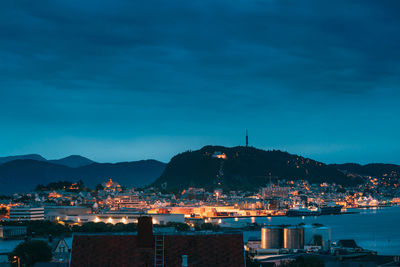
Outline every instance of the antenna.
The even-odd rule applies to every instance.
[[[246,129],[246,147],[248,147],[248,129]]]

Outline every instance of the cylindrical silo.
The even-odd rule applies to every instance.
[[[316,236],[320,236],[321,238],[322,244],[321,244],[324,249],[328,249],[330,245],[331,237],[331,235],[330,228],[326,227],[316,227],[314,235]]]
[[[283,241],[284,248],[289,249],[303,249],[304,247],[304,228],[295,226],[292,226],[284,228],[284,243]]]
[[[264,249],[277,249],[282,248],[283,244],[283,231],[282,227],[276,226],[266,226],[268,227],[263,227],[261,230],[261,248]]]
[[[315,227],[312,225],[303,225],[302,227],[304,230],[304,245],[314,245],[314,243]]]

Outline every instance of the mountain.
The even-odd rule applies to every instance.
[[[165,167],[164,163],[154,160],[146,160],[131,162],[124,162],[112,164],[110,163],[93,163],[89,165],[74,168],[46,161],[41,161],[26,159],[21,160],[16,160],[7,162],[0,165],[0,194],[11,194],[15,192],[27,192],[32,190],[39,184],[45,184],[62,180],[69,181],[73,181],[82,180],[86,186],[93,188],[98,184],[103,182],[111,178],[123,186],[134,187],[132,186],[140,187],[154,182],[161,174]]]
[[[95,162],[85,157],[84,157],[77,155],[72,155],[61,159],[55,160],[49,160],[49,162],[53,163],[70,167],[74,168],[89,165],[95,163]]]
[[[400,177],[400,165],[378,163],[362,165],[354,163],[348,163],[344,164],[333,164],[329,165],[337,169],[345,172],[359,175],[363,175],[377,177],[388,176],[390,175]]]
[[[307,180],[311,183],[319,183],[323,182],[334,183],[345,185],[352,185],[360,182],[359,178],[350,178],[332,166],[303,157],[276,150],[272,151],[267,151],[258,149],[251,147],[234,147],[230,148],[219,146],[206,146],[199,150],[184,152],[173,157],[166,167],[162,175],[153,184],[153,186],[165,186],[169,190],[182,190],[190,186],[211,189],[217,187],[221,187],[226,190],[254,190],[269,183],[270,179],[278,179],[295,180],[302,179]],[[220,155],[225,154],[226,159],[216,157],[216,152],[220,152]]]
[[[36,154],[27,154],[25,155],[10,156],[4,157],[0,157],[0,164],[2,164],[11,161],[23,159],[27,159],[39,161],[45,161],[47,160],[40,155]]]
[[[42,161],[46,161],[57,164],[62,165],[73,168],[82,166],[89,165],[95,162],[87,158],[83,157],[79,155],[72,155],[61,159],[53,160],[48,160],[38,154],[28,154],[24,155],[10,156],[4,157],[0,157],[0,164],[1,164],[16,160],[31,160]]]

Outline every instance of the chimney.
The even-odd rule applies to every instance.
[[[153,248],[153,242],[154,244],[153,235],[153,230],[152,217],[148,216],[138,217],[138,226],[137,224],[138,233],[137,237],[138,241],[138,247],[141,248]]]

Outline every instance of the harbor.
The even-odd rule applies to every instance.
[[[301,223],[308,224],[320,224],[331,228],[331,236],[332,240],[349,239],[353,239],[362,247],[370,250],[377,251],[378,255],[400,255],[400,232],[398,229],[398,222],[400,219],[400,206],[369,209],[354,209],[354,213],[343,216],[334,215],[324,216],[290,217],[283,217],[255,218],[256,223],[262,225],[297,225]],[[246,243],[251,236],[261,236],[261,229],[253,231],[244,231],[244,240]],[[251,219],[248,218],[238,219],[238,222],[246,222],[251,223]],[[236,222],[231,219],[224,219],[221,221],[233,223]]]

